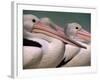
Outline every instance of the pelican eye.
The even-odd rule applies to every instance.
[[[32,19],[32,22],[36,22],[36,20],[34,19]]]
[[[79,29],[77,26],[76,29]]]

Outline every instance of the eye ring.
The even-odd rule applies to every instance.
[[[32,22],[36,22],[36,20],[34,19],[32,19]]]
[[[79,29],[77,26],[76,29]]]

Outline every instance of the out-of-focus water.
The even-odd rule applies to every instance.
[[[91,14],[87,13],[77,13],[71,12],[73,13],[65,12],[58,12],[44,11],[35,11],[31,10],[33,11],[29,10],[25,10],[24,9],[23,14],[31,14],[35,15],[40,18],[47,17],[49,17],[53,22],[62,27],[64,27],[66,23],[76,22],[83,26],[83,28],[90,32],[91,32]]]

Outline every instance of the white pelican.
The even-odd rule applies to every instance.
[[[65,62],[68,62],[64,65],[62,66],[68,66],[66,67],[70,66],[68,67],[77,66],[87,66],[88,65],[89,67],[91,59],[91,55],[90,52],[91,54],[90,45],[90,33],[83,29],[82,26],[77,23],[69,23],[66,28],[65,30],[66,34],[66,35],[75,40],[78,42],[80,42],[80,44],[84,44],[82,45],[86,46],[86,49],[81,48],[71,45],[70,44],[66,45],[66,48],[64,56],[65,58]]]
[[[77,23],[71,23],[71,24],[68,24],[68,27],[65,28],[65,30],[68,30],[64,32],[67,32],[67,36],[75,40],[78,40],[79,37],[79,41],[85,42],[84,41],[87,42],[89,40],[88,37],[84,37],[84,36],[82,36],[82,35],[86,34],[86,33],[89,34],[89,33],[82,29],[82,27],[78,24]],[[65,48],[65,54],[64,54],[64,58],[63,61],[57,66],[58,67],[64,64],[70,60],[80,51],[80,48],[69,44],[67,44]],[[60,32],[61,34],[65,34],[63,33],[64,29],[58,26],[59,26],[52,22],[48,17],[42,18],[43,22],[46,22],[47,25],[49,25],[54,28],[57,32]],[[81,36],[78,37],[76,37],[76,32],[78,31],[78,32],[83,33]],[[78,28],[80,28],[81,30],[79,31],[76,28],[78,26]],[[83,39],[82,37],[84,37]],[[74,39],[77,38],[77,39]],[[87,38],[85,39],[85,38]],[[67,28],[67,29],[66,28]],[[82,37],[81,36],[82,36]],[[86,39],[87,39],[87,40]],[[85,46],[85,45],[84,46]],[[87,47],[87,46],[86,46]]]
[[[30,44],[26,44],[24,47],[24,54],[23,52],[24,56],[23,61],[24,68],[45,68],[56,67],[61,61],[64,55],[65,46],[64,43],[68,43],[81,47],[85,47],[81,45],[74,41],[69,39],[70,38],[65,39],[64,37],[66,36],[64,34],[60,34],[60,32],[58,35],[58,32],[52,28],[47,26],[47,25],[42,22],[44,20],[40,20],[35,16],[27,14],[28,15],[24,15],[23,21],[25,29],[24,27],[24,37],[28,43],[32,43]],[[36,43],[38,46],[38,47],[35,45]]]
[[[37,16],[31,15],[27,14],[29,15],[24,15],[23,18],[23,39],[24,37],[23,42],[23,68],[27,68],[25,67],[32,65],[33,64],[37,65],[35,64],[38,64],[39,60],[42,58],[42,54],[40,53],[42,53],[41,46],[40,44],[34,41],[27,39],[29,38],[33,38],[33,34],[31,33],[33,26],[35,23],[35,22],[39,21],[39,18],[35,17]]]

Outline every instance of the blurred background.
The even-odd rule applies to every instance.
[[[91,32],[91,14],[87,13],[83,13],[79,12],[81,13],[67,12],[58,12],[54,11],[56,12],[48,11],[41,11],[27,10],[23,10],[23,14],[32,14],[40,18],[47,17],[49,17],[53,22],[62,27],[64,27],[66,23],[76,22],[83,26],[83,28],[90,32]]]

